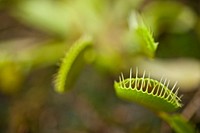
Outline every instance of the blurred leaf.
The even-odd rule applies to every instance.
[[[23,67],[23,71],[30,70],[30,68],[40,68],[50,66],[55,64],[62,56],[68,47],[68,45],[66,45],[66,42],[52,41],[45,42],[36,44],[33,46],[25,45],[23,44],[23,40],[15,41],[17,42],[10,40],[12,41],[4,42],[2,43],[6,45],[0,45],[0,66],[7,62],[13,62],[19,65],[22,69]],[[18,44],[21,43],[22,45]]]
[[[102,20],[100,19],[102,12],[102,4],[103,3],[98,0],[87,0],[83,1],[79,0],[71,2],[72,1],[67,1],[39,0],[32,0],[26,1],[19,1],[17,5],[12,9],[11,13],[21,21],[25,23],[33,26],[36,28],[51,34],[54,34],[64,38],[70,33],[70,35],[73,33],[78,33],[76,34],[92,32],[93,33],[100,29]]]
[[[155,42],[153,36],[152,31],[151,33],[150,28],[145,25],[141,16],[135,12],[133,12],[130,17],[129,24],[131,29],[132,35],[133,44],[131,45],[135,45],[132,47],[135,48],[138,53],[142,53],[148,57],[152,58],[154,55],[156,48],[157,50],[158,43]]]
[[[180,33],[188,31],[193,27],[196,21],[196,16],[195,12],[191,10],[188,6],[186,6],[180,2],[176,1],[154,1],[149,4],[146,4],[143,10],[143,12],[145,19],[152,27],[155,32],[156,35],[159,34],[164,31]]]
[[[48,0],[41,0],[43,1],[37,0],[30,0],[28,1],[23,1],[19,2],[15,8],[13,9],[12,13],[22,21],[29,23],[34,26],[45,31],[53,32],[53,33],[64,36],[69,28],[68,25],[69,27],[70,16],[68,15],[74,15],[67,12],[69,12],[65,3],[52,1]]]

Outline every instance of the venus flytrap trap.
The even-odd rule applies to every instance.
[[[54,81],[55,90],[59,93],[62,93],[69,89],[70,83],[71,85],[73,81],[74,83],[74,75],[78,70],[76,69],[80,69],[76,67],[81,67],[84,63],[84,55],[85,53],[92,44],[91,37],[87,36],[80,39],[76,42],[75,43],[69,50],[66,54],[64,58],[63,58],[59,69]],[[82,58],[81,59],[77,61],[78,58]],[[74,65],[76,64],[74,63],[80,63],[78,64]],[[70,69],[75,69],[77,70],[72,70]],[[74,73],[69,73],[72,72]]]
[[[142,17],[136,12],[132,12],[129,19],[129,26],[131,31],[131,35],[135,36],[134,37],[130,37],[134,39],[133,41],[134,43],[137,47],[137,51],[135,51],[136,53],[145,55],[146,56],[153,59],[156,48],[157,50],[158,43],[156,42],[155,41],[153,37],[153,33],[150,29],[144,22]]]
[[[188,123],[180,114],[172,114],[174,115],[169,114],[181,108],[182,107],[181,100],[182,95],[178,97],[178,92],[179,88],[176,87],[177,81],[170,90],[169,86],[170,82],[170,81],[166,79],[161,78],[161,80],[160,81],[150,78],[150,74],[148,74],[148,77],[145,77],[145,71],[143,72],[143,76],[139,78],[138,74],[139,72],[137,67],[136,69],[136,73],[134,77],[133,74],[132,69],[130,69],[130,74],[128,78],[124,78],[123,74],[122,73],[119,77],[119,82],[115,81],[114,84],[115,91],[118,97],[122,98],[122,99],[137,103],[151,110],[170,125],[177,133],[193,133],[195,132],[193,126]]]
[[[178,88],[176,88],[176,82],[171,90],[169,87],[170,81],[165,79],[164,81],[163,81],[162,77],[160,81],[155,80],[150,78],[150,74],[146,79],[145,74],[145,70],[142,77],[138,77],[138,69],[136,69],[136,74],[133,78],[132,75],[132,68],[130,71],[130,77],[128,78],[124,78],[123,73],[119,78],[119,82],[115,81],[114,85],[117,95],[122,98],[131,101],[133,101],[142,105],[154,111],[161,111],[170,112],[174,111],[178,109],[182,106],[180,102],[181,102],[181,98],[178,95]]]

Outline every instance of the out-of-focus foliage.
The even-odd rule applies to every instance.
[[[198,21],[199,17],[196,12],[193,11],[190,7],[183,3],[181,3],[177,1],[154,1],[144,7],[143,12],[146,21],[152,26],[152,30],[155,32],[155,36],[161,36],[162,38],[161,45],[159,48],[158,52],[157,52],[159,57],[194,57],[199,59],[200,58],[200,54],[197,54],[199,50],[199,41],[198,32],[196,32],[196,29],[200,29],[197,26]]]
[[[70,86],[76,79],[71,77],[70,73],[72,73],[72,75],[78,71],[80,71],[81,70],[77,70],[78,68],[81,69],[81,67],[87,59],[84,58],[85,53],[86,54],[88,47],[90,47],[92,44],[92,42],[90,37],[86,37],[82,38],[75,43],[66,54],[64,58],[63,57],[62,62],[61,64],[58,72],[54,81],[55,86],[55,90],[59,93],[63,93],[67,90],[68,90]],[[90,54],[87,58],[92,58]],[[78,56],[81,60],[80,59],[77,61]],[[75,64],[75,62],[78,62],[78,64]],[[67,82],[65,86],[65,84],[66,80]],[[74,76],[77,77],[77,75]],[[74,69],[75,67],[76,69]]]
[[[104,3],[102,0],[102,2],[98,0],[83,0],[85,1],[78,0],[71,2],[72,1],[62,0],[55,1],[53,0],[32,0],[28,1],[24,0],[22,1],[18,1],[16,6],[12,12],[12,14],[18,18],[25,23],[31,24],[35,27],[50,33],[56,34],[60,36],[65,38],[67,36],[71,35],[74,31],[79,30],[84,33],[91,32],[95,32],[99,27],[100,29],[102,22],[101,24],[102,19],[101,18],[104,12],[102,9],[102,7]]]
[[[158,48],[154,56],[157,64],[160,60],[168,62],[168,57],[172,60],[179,58],[192,58],[197,65],[189,65],[188,71],[195,70],[195,74],[200,73],[198,67],[200,56],[199,52],[200,46],[200,27],[198,7],[197,1],[170,1],[154,0],[150,1],[138,0],[76,0],[72,1],[66,0],[0,0],[0,106],[0,132],[16,133],[35,132],[49,133],[54,132],[68,132],[72,133],[81,132],[117,132],[121,133],[138,132],[159,132],[160,120],[152,114],[144,109],[136,105],[123,102],[115,96],[113,88],[113,80],[119,72],[139,65],[146,60],[142,56],[135,57],[133,48],[138,45],[134,40],[133,32],[131,32],[128,21],[133,10],[137,10],[142,13],[145,24],[156,35],[155,42],[159,42]],[[75,41],[84,34],[90,34],[94,41],[94,50],[89,52],[95,55],[95,60],[89,65],[83,68],[73,87],[74,89],[67,94],[61,95],[56,94],[53,88],[52,81],[60,63],[60,59]],[[181,79],[192,84],[191,80],[194,75],[190,76],[183,73]],[[187,92],[193,93],[197,89],[196,82],[193,88],[187,87]],[[187,103],[191,97],[186,93],[184,102]],[[154,66],[154,70],[162,72],[163,68]],[[194,125],[199,124],[199,117],[195,118]],[[178,76],[174,73],[174,80],[180,81]],[[164,69],[171,70],[175,70],[170,67]],[[148,63],[143,65],[148,66]]]
[[[133,32],[132,36],[133,40],[132,44],[130,48],[131,51],[132,49],[132,53],[136,54],[133,56],[137,56],[139,53],[143,53],[146,56],[150,58],[154,57],[154,55],[158,45],[154,40],[153,34],[149,27],[144,24],[144,22],[141,17],[137,13],[133,12],[130,17],[129,23],[131,31],[132,32]]]
[[[164,31],[180,33],[186,32],[193,28],[196,22],[197,17],[195,12],[192,11],[191,8],[184,4],[177,1],[155,1],[144,7],[143,12],[145,16],[146,19],[152,27],[156,34],[157,35]]]
[[[192,126],[193,125],[187,124],[186,125],[187,121],[188,120],[186,120],[180,115],[175,114],[177,115],[171,115],[171,116],[167,114],[163,113],[161,113],[160,116],[167,121],[168,121],[168,122],[170,125],[171,126],[175,129],[176,133],[193,133],[195,132]]]

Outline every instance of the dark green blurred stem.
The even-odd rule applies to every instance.
[[[162,118],[166,123],[167,121],[167,125],[168,123],[170,127],[177,133],[195,133],[195,131],[192,125],[189,123],[188,122],[186,119],[179,114],[171,114],[171,115],[165,112],[159,112],[158,114],[160,118]],[[161,129],[162,133],[167,133],[171,132],[169,128],[168,130],[167,128],[165,129]]]

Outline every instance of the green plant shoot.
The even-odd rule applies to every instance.
[[[143,21],[142,17],[137,13],[135,12],[133,12],[130,17],[129,21],[129,25],[132,32],[132,37],[134,42],[137,46],[138,51],[137,52],[144,54],[146,56],[151,58],[154,57],[155,50],[157,49],[158,43],[154,41],[153,34],[150,30],[151,29],[147,27]]]

